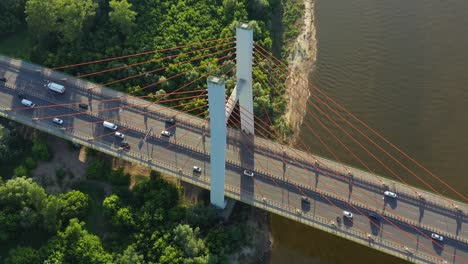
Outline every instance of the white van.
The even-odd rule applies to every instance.
[[[65,91],[65,87],[62,85],[55,83],[51,82],[47,84],[47,87],[52,91],[57,92],[63,94]]]
[[[34,103],[26,99],[22,99],[21,102],[23,105],[27,106],[32,108],[36,106]]]
[[[105,121],[104,120],[103,125],[104,127],[112,130],[117,130],[118,126],[112,123]]]

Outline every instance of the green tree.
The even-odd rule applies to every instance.
[[[60,218],[60,213],[62,209],[63,207],[64,209],[64,201],[56,196],[51,196],[53,195],[49,196],[44,207],[40,212],[43,218],[44,223],[44,228],[50,232],[53,233],[59,229],[61,228],[62,222]]]
[[[175,264],[182,263],[184,259],[180,250],[172,246],[169,246],[165,247],[160,258],[158,262],[162,264]]]
[[[25,0],[2,0],[0,3],[0,17],[2,18],[0,21],[0,37],[14,32],[18,29],[21,24],[23,18],[22,12],[24,12],[24,6]]]
[[[15,212],[10,212],[5,210],[1,210],[0,213],[0,242],[7,241],[10,237],[18,228],[19,215],[14,213]]]
[[[139,253],[136,249],[134,245],[129,245],[122,254],[118,254],[115,260],[115,264],[145,264],[144,258],[142,254]]]
[[[113,218],[113,222],[115,226],[122,228],[131,228],[135,226],[135,223],[134,218],[132,213],[128,207],[124,207],[119,209]]]
[[[32,179],[28,179],[24,177],[17,177],[19,178],[10,179],[4,184],[0,186],[0,205],[10,208],[15,209],[21,209],[27,206],[39,211],[43,208],[47,196],[43,188],[36,183]]]
[[[126,0],[110,0],[109,5],[111,9],[109,13],[109,20],[118,27],[123,34],[127,35],[131,33],[132,28],[134,28],[136,24],[134,24],[137,13],[131,9],[133,5]]]
[[[96,12],[98,5],[95,1],[91,0],[55,0],[58,10],[57,16],[59,20],[64,22],[58,24],[58,31],[63,37],[64,42],[70,43],[81,37],[88,29],[91,25],[91,23],[96,14]]]
[[[20,221],[19,223],[21,227],[25,228],[29,228],[35,225],[38,221],[39,216],[37,212],[28,207],[24,207],[20,212],[19,214],[20,216]]]
[[[29,170],[35,169],[37,166],[37,162],[31,157],[27,157],[24,162],[25,167]]]
[[[117,170],[113,170],[109,172],[108,178],[111,183],[115,185],[119,185],[128,186],[130,183],[130,174],[124,172],[124,171],[123,167],[119,167]]]
[[[42,139],[37,138],[33,140],[32,151],[32,153],[33,157],[37,160],[43,160],[45,161],[50,159],[51,157],[50,153],[49,152],[46,142]]]
[[[202,239],[198,238],[199,236],[199,228],[192,229],[189,225],[184,225],[180,224],[175,227],[173,231],[175,243],[182,249],[187,257],[192,258],[200,256],[205,254],[206,247]]]
[[[9,256],[5,259],[4,264],[25,264],[40,263],[40,257],[38,251],[32,248],[28,247],[17,247],[9,251],[8,255]]]
[[[103,204],[104,213],[109,216],[112,216],[116,214],[120,207],[120,200],[118,196],[114,194],[114,195],[109,196],[104,199]]]
[[[18,167],[14,169],[14,176],[17,177],[29,176],[28,169],[23,165],[22,165],[18,166]]]
[[[11,140],[11,134],[10,130],[5,127],[1,125],[0,126],[0,161],[3,162],[9,161],[11,156],[11,150],[10,146]],[[0,2],[0,6],[2,5]]]
[[[49,245],[44,250],[45,257],[49,262],[54,263],[51,261],[56,260],[60,263],[66,263],[87,264],[91,263],[96,264],[112,264],[112,256],[103,249],[100,239],[96,236],[88,233],[88,231],[84,229],[84,223],[78,221],[78,219],[71,219],[68,225],[63,232],[59,232],[56,238],[49,241]]]
[[[51,33],[54,33],[66,43],[71,43],[80,37],[90,25],[96,13],[97,3],[92,0],[28,0],[25,11],[27,15],[26,20],[31,31],[36,37],[40,38],[46,36]]]
[[[39,39],[57,30],[57,23],[58,19],[57,14],[57,10],[58,6],[55,4],[55,0],[28,0],[25,7],[26,19],[30,31],[32,35]]]
[[[106,177],[109,171],[109,169],[105,162],[101,160],[96,159],[91,162],[86,171],[86,176],[91,179],[105,179],[108,177]]]
[[[73,218],[77,218],[81,219],[85,218],[87,212],[89,208],[89,199],[87,195],[77,190],[74,190],[60,195],[59,197],[63,202],[63,206],[61,215],[63,220],[66,221]]]

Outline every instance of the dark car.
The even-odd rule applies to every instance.
[[[175,118],[169,118],[165,120],[166,123],[170,125],[174,125],[176,122]]]
[[[306,204],[310,204],[310,199],[308,197],[304,196],[302,196],[301,199],[302,203]]]
[[[373,212],[369,212],[368,216],[371,218],[376,220],[380,220],[381,218],[377,213]]]
[[[130,148],[130,146],[128,142],[126,141],[122,141],[121,143],[120,141],[120,146],[123,148]]]
[[[4,77],[0,77],[0,81],[2,82],[6,82],[8,80]]]
[[[17,94],[18,98],[23,99],[24,97],[23,93],[21,92],[20,92]]]
[[[79,105],[79,109],[80,108],[87,110],[88,109],[88,105],[83,103],[80,103]]]

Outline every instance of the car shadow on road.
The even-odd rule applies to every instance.
[[[381,226],[381,222],[378,220],[370,220],[369,222],[371,230],[371,232],[374,236],[378,236],[380,232]]]
[[[419,222],[421,222],[424,216],[425,208],[425,206],[422,202],[419,206]]]
[[[397,199],[389,197],[384,196],[384,203],[385,205],[389,205],[391,207],[389,208],[395,209],[397,206]]]
[[[433,240],[432,244],[434,251],[439,255],[441,255],[443,253],[444,249],[444,244],[441,243],[443,242],[437,241],[438,242],[434,241]]]
[[[353,220],[346,217],[344,217],[343,220],[343,225],[347,228],[352,228],[354,224],[354,221]]]
[[[301,202],[301,208],[303,212],[309,212],[311,209],[311,205],[310,200],[308,203],[304,202]]]

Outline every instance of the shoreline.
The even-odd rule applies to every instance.
[[[286,121],[291,127],[293,133],[292,138],[289,144],[293,145],[299,137],[300,133],[300,129],[307,111],[307,102],[310,96],[310,91],[307,82],[296,76],[299,74],[307,80],[314,69],[317,58],[317,45],[315,21],[315,0],[304,0],[304,13],[302,17],[301,27],[300,33],[292,43],[292,50],[287,59],[289,67],[289,71],[288,78],[286,82],[286,94],[288,97],[288,109],[284,116]]]
[[[308,81],[310,75],[315,68],[315,64],[317,59],[317,45],[315,21],[315,0],[303,0],[304,6],[304,13],[302,17],[300,34],[296,38],[290,45],[292,45],[292,50],[287,59],[289,67],[288,77],[286,83],[286,94],[288,97],[287,105],[288,109],[284,116],[285,120],[291,127],[293,133],[289,145],[295,144],[300,135],[300,128],[307,112],[307,103],[310,96],[310,91],[307,82],[296,76],[299,74]],[[270,263],[273,250],[277,244],[271,229],[271,223],[272,219],[267,212],[267,216],[265,225],[267,228],[262,231],[263,237],[268,238],[268,242],[263,243],[264,259],[263,264]]]

